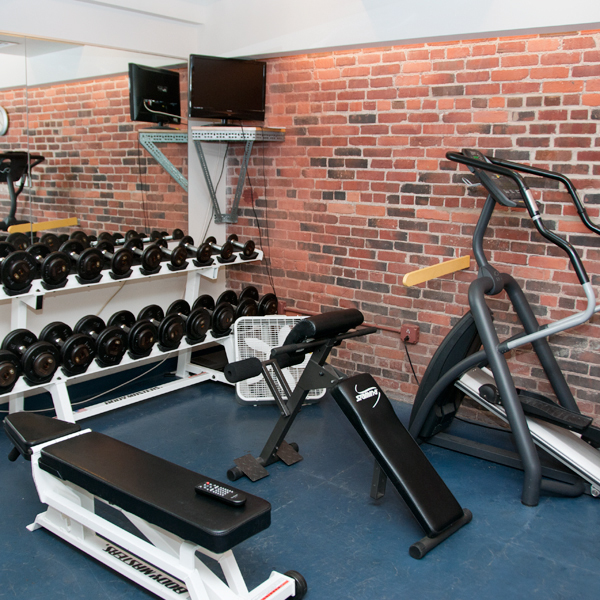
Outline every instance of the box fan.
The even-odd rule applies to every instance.
[[[286,338],[295,325],[305,317],[289,317],[275,315],[256,317],[241,317],[234,324],[234,349],[236,361],[254,357],[262,361],[269,359],[272,349],[283,345]],[[274,399],[262,375],[258,375],[241,382],[236,383],[236,397],[242,404],[274,403]],[[293,391],[311,355],[307,354],[302,364],[286,368],[282,370],[291,389]],[[325,394],[325,389],[311,391],[307,397],[306,403],[313,403],[319,401]],[[276,379],[275,379],[279,392],[284,393]]]

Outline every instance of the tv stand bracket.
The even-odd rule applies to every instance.
[[[214,209],[214,223],[236,223],[238,219],[238,208],[244,186],[248,164],[254,141],[269,142],[267,141],[280,142],[285,139],[285,129],[250,127],[207,126],[192,127],[192,136],[201,165]],[[202,147],[202,142],[246,142],[236,190],[230,214],[221,214],[216,194],[210,175]]]
[[[187,194],[188,190],[188,181],[183,175],[169,160],[155,144],[160,143],[188,143],[188,135],[187,131],[173,130],[157,131],[155,128],[150,130],[141,130],[139,133],[139,140],[141,144],[148,152],[171,176],[184,190]]]

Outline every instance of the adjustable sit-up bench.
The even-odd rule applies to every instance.
[[[223,484],[241,504],[231,505],[218,498],[196,493],[195,487],[205,482],[205,477],[100,433],[81,429],[78,425],[31,413],[13,413],[4,420],[5,431],[15,447],[9,458],[14,461],[21,454],[32,463],[33,476],[40,500],[49,506],[28,528],[32,531],[42,526],[163,599],[186,598],[197,600],[281,600],[291,597],[301,598],[306,591],[306,583],[300,574],[290,571],[285,575],[276,572],[253,590],[248,590],[232,552],[232,547],[269,527],[271,506],[267,501]],[[145,538],[137,536],[96,513],[94,500],[100,500],[121,512]],[[198,558],[197,552],[218,561],[225,578],[226,584]]]

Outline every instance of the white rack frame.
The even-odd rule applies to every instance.
[[[10,392],[0,395],[0,404],[8,401],[10,413],[24,410],[24,398],[45,391],[51,394],[57,418],[71,422],[142,401],[152,397],[208,380],[227,382],[222,373],[194,365],[191,361],[192,351],[213,342],[223,345],[229,357],[234,357],[232,335],[216,338],[208,333],[206,339],[198,344],[190,345],[184,342],[176,349],[163,352],[154,346],[149,356],[137,359],[125,355],[119,365],[102,368],[95,361],[82,375],[66,376],[59,368],[49,383],[30,386],[21,377]],[[135,281],[187,275],[184,299],[192,304],[199,294],[201,277],[216,280],[220,268],[237,264],[243,264],[262,260],[263,252],[258,249],[256,259],[242,260],[238,253],[232,263],[219,263],[216,258],[211,266],[196,267],[191,264],[184,270],[170,271],[164,262],[160,272],[153,275],[142,275],[139,266],[134,266],[130,278],[115,280],[109,277],[108,271],[103,271],[103,279],[96,283],[81,284],[70,274],[66,286],[55,290],[46,290],[39,280],[35,280],[30,291],[11,297],[0,291],[0,301],[11,300],[11,329],[27,328],[28,307],[40,310],[45,294],[54,294],[72,290],[80,290]],[[103,402],[73,411],[67,386],[161,360],[174,356],[178,358],[176,373],[177,380],[139,392]]]

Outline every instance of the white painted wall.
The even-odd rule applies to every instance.
[[[187,0],[34,0],[0,0],[2,11],[1,30],[10,33],[124,49],[185,59],[191,52],[228,56],[260,56],[297,53],[322,49],[378,45],[417,40],[470,38],[521,32],[586,29],[600,27],[600,3],[586,0],[497,0],[425,0],[418,2],[403,0]]]

